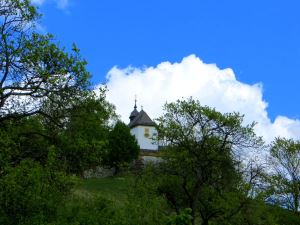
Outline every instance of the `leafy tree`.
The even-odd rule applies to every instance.
[[[92,168],[101,164],[106,151],[107,151],[109,143],[108,135],[110,127],[110,123],[114,121],[116,118],[114,111],[114,106],[107,102],[105,98],[105,89],[100,90],[100,95],[98,96],[92,92],[84,99],[73,107],[70,111],[70,117],[66,124],[66,129],[63,129],[57,140],[60,151],[59,156],[62,162],[64,162],[67,171],[72,173],[81,174],[84,170]]]
[[[46,163],[48,155],[48,148],[51,144],[49,141],[49,137],[47,136],[47,132],[39,116],[31,116],[29,117],[23,118],[5,123],[5,128],[2,128],[2,131],[6,131],[10,136],[11,139],[14,144],[10,151],[10,160],[12,166],[19,164],[23,159],[31,159],[40,162],[43,166]]]
[[[285,208],[291,209],[291,210],[299,214],[300,206],[300,141],[296,141],[291,139],[280,138],[276,138],[274,142],[272,143],[270,151],[271,155],[270,165],[271,175],[267,177],[267,181],[269,185],[270,196],[267,200],[273,202],[277,203]]]
[[[36,8],[31,5],[29,0],[1,0],[0,3],[0,123],[11,118],[18,118],[38,114],[45,116],[49,116],[41,107],[45,101],[51,102],[54,108],[67,109],[72,103],[72,99],[82,96],[82,91],[88,88],[89,73],[85,69],[86,62],[82,60],[79,54],[79,50],[74,45],[71,53],[66,53],[63,48],[54,43],[52,35],[42,35],[37,33],[35,27],[36,22],[40,15],[37,13]]]
[[[116,169],[116,173],[118,172],[121,165],[125,163],[129,163],[131,162],[138,157],[139,153],[139,147],[135,138],[130,132],[130,131],[129,127],[125,124],[119,121],[118,121],[111,132],[109,134],[109,146],[107,154],[105,158],[105,162],[104,163],[109,166],[113,167]]]
[[[51,115],[51,119],[38,115],[34,115],[22,118],[11,120],[6,120],[3,124],[2,131],[12,139],[10,143],[14,143],[14,147],[9,151],[11,165],[16,165],[24,159],[32,159],[39,162],[43,165],[46,164],[49,147],[55,146],[57,156],[61,161],[59,164],[61,169],[71,173],[81,174],[83,170],[91,168],[97,165],[101,164],[103,156],[108,145],[108,135],[111,122],[117,118],[114,112],[114,106],[107,102],[105,94],[106,89],[101,89],[99,96],[92,92],[86,92],[85,96],[79,101],[74,102],[72,107],[68,109],[68,113],[63,117],[59,117],[63,120],[58,124],[52,121],[58,116],[63,114],[60,110],[55,108],[51,111],[47,109]]]
[[[170,204],[178,213],[185,208],[190,208],[192,211],[192,224],[196,224],[199,217],[201,218],[201,224],[206,225],[211,221],[223,220],[222,224],[226,221],[231,221],[248,202],[247,192],[248,190],[242,178],[242,174],[239,170],[241,163],[237,160],[242,150],[255,148],[259,147],[262,142],[253,132],[254,123],[246,126],[242,125],[243,121],[243,117],[237,113],[232,113],[222,114],[211,108],[201,106],[199,102],[191,99],[185,100],[179,100],[174,103],[165,104],[165,113],[158,119],[159,123],[158,128],[159,140],[165,144],[164,156],[164,160],[161,164],[157,173],[159,181],[158,191],[165,196]]]
[[[11,153],[10,161],[16,165],[26,158],[34,159],[44,164],[46,160],[49,146],[55,146],[59,157],[63,162],[59,164],[69,171],[79,173],[85,169],[100,163],[100,154],[107,145],[108,122],[114,115],[113,106],[105,100],[105,89],[101,90],[98,99],[90,89],[89,82],[90,74],[85,70],[86,61],[82,59],[75,44],[70,51],[66,51],[58,45],[51,34],[44,35],[37,33],[35,25],[40,16],[35,7],[31,5],[30,0],[0,0],[0,124],[5,134],[9,134],[16,147]]]

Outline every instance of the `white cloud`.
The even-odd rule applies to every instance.
[[[58,8],[62,9],[66,9],[69,5],[69,0],[31,0],[32,3],[36,5],[40,6],[46,3],[47,2],[55,3],[56,4]]]
[[[251,85],[240,82],[236,79],[234,72],[230,69],[220,69],[214,64],[206,64],[194,55],[187,56],[179,63],[164,62],[154,67],[147,67],[142,69],[129,67],[124,69],[120,69],[115,67],[110,70],[107,75],[107,86],[109,90],[107,94],[108,100],[116,105],[117,113],[121,115],[123,121],[128,122],[128,117],[133,108],[134,100],[134,96],[137,95],[138,101],[138,106],[143,105],[144,110],[154,119],[161,115],[163,105],[166,101],[170,102],[178,99],[192,96],[200,101],[203,105],[207,105],[213,107],[222,112],[228,112],[237,111],[245,115],[245,122],[250,123],[255,120],[258,123],[255,128],[257,134],[263,136],[266,141],[270,142],[277,136],[292,138],[300,138],[300,121],[287,118],[283,116],[278,116],[273,123],[269,118],[267,111],[267,104],[263,99],[263,93],[262,84],[257,84]]]
[[[63,9],[64,9],[69,5],[69,1],[67,0],[57,0],[57,4],[58,8]]]
[[[30,1],[34,4],[40,5],[44,3],[46,1],[44,0],[32,0]]]

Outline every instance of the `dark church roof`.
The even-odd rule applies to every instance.
[[[142,111],[138,112],[138,115],[137,115],[133,118],[128,125],[131,128],[135,127],[139,125],[146,126],[154,126],[156,125],[147,114],[145,111],[141,110]],[[132,114],[134,112],[133,110]]]

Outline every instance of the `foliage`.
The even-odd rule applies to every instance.
[[[157,194],[155,180],[151,179],[153,175],[151,170],[146,169],[143,173],[135,177],[134,182],[128,190],[128,202],[124,205],[123,212],[127,224],[152,225],[152,224],[161,225],[165,225],[168,221],[168,214],[170,210],[164,197]],[[125,215],[132,215],[129,217]]]
[[[105,179],[96,182],[98,186],[88,190],[72,189],[76,179],[65,174],[70,173],[80,174],[85,170],[101,164],[115,167],[116,171],[138,157],[139,148],[128,127],[123,122],[118,122],[111,128],[117,118],[114,112],[114,107],[105,98],[106,89],[99,89],[99,96],[89,89],[89,74],[85,69],[86,61],[81,58],[79,51],[75,45],[69,52],[59,46],[50,34],[44,35],[37,33],[36,23],[40,15],[28,0],[0,0],[0,223],[10,225],[25,224],[71,224],[75,225],[116,224],[124,225],[135,224],[204,224],[232,224],[299,224],[300,176],[300,145],[299,141],[277,138],[273,143],[271,149],[273,175],[265,176],[268,188],[266,193],[254,184],[262,169],[251,164],[244,168],[238,159],[244,150],[250,151],[261,146],[262,142],[253,132],[254,123],[243,126],[243,116],[237,113],[222,114],[211,108],[201,106],[199,102],[192,99],[182,100],[165,105],[165,114],[159,118],[158,132],[160,142],[164,147],[159,155],[164,158],[135,177],[135,183],[125,178],[124,182]],[[277,203],[284,208],[266,204],[261,200],[267,193],[269,202]]]
[[[169,225],[191,225],[192,218],[191,214],[192,210],[190,208],[186,208],[188,209],[185,209],[177,215],[176,215],[171,218],[170,219],[168,223],[166,224]]]
[[[103,163],[104,153],[111,152],[112,164],[118,166],[131,161],[137,157],[139,149],[135,140],[131,135],[126,125],[118,123],[110,134],[111,126],[116,117],[113,106],[105,100],[105,89],[100,89],[100,95],[95,95],[89,88],[89,74],[85,68],[86,62],[82,59],[76,46],[69,52],[59,46],[50,34],[44,35],[37,33],[36,22],[40,16],[29,0],[0,0],[0,164],[0,224],[127,224],[153,224],[153,221],[161,221],[155,224],[162,224],[160,216],[165,212],[159,207],[161,202],[154,198],[145,202],[143,192],[136,196],[132,196],[130,201],[124,203],[124,207],[115,207],[113,202],[102,197],[86,197],[70,195],[73,182],[72,177],[65,175],[65,172],[79,174],[84,170]],[[126,149],[112,142],[122,138],[121,143]],[[107,149],[118,148],[118,154],[114,154]],[[151,208],[148,213],[143,209],[147,207]],[[132,214],[132,218],[127,219],[127,214]],[[143,207],[136,210],[135,205]]]
[[[108,134],[110,127],[110,121],[114,120],[116,117],[114,113],[114,107],[105,100],[105,90],[102,91],[99,97],[92,93],[85,98],[71,109],[70,118],[66,124],[66,128],[58,138],[60,151],[59,155],[67,171],[71,173],[81,174],[84,170],[92,168],[101,164],[105,153],[107,151],[109,139]]]
[[[53,36],[49,34],[44,35],[37,33],[36,23],[40,16],[29,0],[0,0],[0,164],[0,218],[1,224],[57,224],[59,216],[58,210],[68,198],[74,180],[65,175],[64,171],[80,173],[84,168],[89,168],[100,162],[102,153],[107,143],[107,135],[110,120],[115,116],[113,106],[105,100],[105,89],[100,90],[100,95],[96,96],[89,88],[89,74],[85,68],[86,62],[81,57],[76,45],[68,52],[55,43]]]
[[[146,167],[142,174],[133,177],[129,176],[118,176],[118,177],[84,180],[82,185],[75,191],[76,195],[66,202],[66,206],[63,206],[61,212],[62,219],[58,219],[64,221],[65,216],[64,212],[69,213],[74,209],[73,204],[78,206],[81,205],[78,209],[73,211],[74,217],[78,218],[77,213],[86,212],[90,211],[90,214],[86,213],[84,217],[96,218],[96,210],[85,210],[93,205],[97,198],[102,204],[106,204],[106,209],[98,212],[99,215],[103,215],[104,219],[109,215],[113,216],[107,219],[105,224],[113,223],[113,221],[123,221],[119,224],[189,224],[191,221],[191,209],[182,209],[179,213],[174,215],[174,212],[170,209],[166,203],[166,197],[160,195],[157,191],[157,186],[160,182],[155,178],[160,175],[154,173],[153,167]],[[227,224],[234,225],[246,224],[251,225],[282,225],[280,224],[290,225],[299,224],[300,218],[289,210],[266,204],[262,200],[248,199],[246,205],[233,217],[231,219],[220,217],[209,223],[214,225],[218,224],[225,225]],[[196,220],[198,225],[201,221]],[[111,215],[111,210],[115,212]]]
[[[37,161],[44,165],[46,163],[48,155],[48,149],[51,144],[49,141],[49,137],[47,137],[47,132],[41,121],[41,119],[37,116],[30,116],[32,117],[22,118],[18,120],[11,120],[4,123],[5,127],[2,127],[2,131],[7,133],[11,139],[11,144],[12,146],[10,151],[10,159],[11,165],[16,165],[20,163],[24,159],[32,159]]]
[[[271,147],[270,151],[271,155],[270,166],[271,174],[266,179],[268,186],[269,196],[268,201],[276,203],[295,212],[299,213],[300,207],[300,145],[300,141],[295,141],[291,139],[280,138],[276,138]]]
[[[1,128],[2,139],[5,140],[5,144],[3,144],[0,152],[0,156],[5,158],[10,165],[17,165],[24,159],[32,159],[39,162],[43,165],[46,163],[50,147],[55,145],[55,151],[60,161],[59,165],[61,169],[70,173],[80,174],[83,170],[88,169],[101,164],[104,153],[108,145],[108,141],[109,121],[115,118],[114,107],[105,100],[105,96],[97,97],[91,93],[80,102],[69,110],[70,114],[66,119],[64,128],[58,127],[48,122],[46,118],[39,116],[33,116],[22,118],[15,120],[6,120]]]
[[[89,85],[89,74],[85,69],[86,62],[82,59],[76,46],[73,46],[72,53],[67,53],[55,43],[54,44],[52,35],[43,35],[36,33],[35,24],[40,15],[37,13],[36,8],[31,5],[29,0],[1,0],[0,3],[0,123],[11,118],[18,118],[31,115],[38,114],[45,116],[50,116],[41,108],[45,101],[50,101],[55,108],[67,109],[72,103],[72,99],[76,99],[83,95],[82,91],[87,89]]]
[[[115,167],[116,171],[117,173],[120,167],[120,166],[126,163],[130,163],[131,162],[138,157],[139,153],[139,147],[135,138],[133,135],[131,135],[129,127],[125,124],[119,121],[115,124],[115,125],[113,129],[109,134],[108,141],[109,139],[109,148],[107,153],[105,157],[105,164],[112,167]]]
[[[102,197],[95,196],[87,198],[79,197],[74,195],[72,198],[60,207],[58,215],[56,220],[55,225],[79,225],[77,224],[86,225],[99,225],[103,224],[118,225],[127,225],[123,220],[119,209],[112,204],[112,202]]]
[[[12,139],[10,133],[2,128],[1,130],[0,128],[0,178],[8,172],[8,169],[10,165],[11,160],[11,156],[13,151],[16,147],[16,145]]]
[[[201,106],[199,102],[192,99],[180,100],[174,103],[165,104],[165,112],[163,116],[159,118],[159,124],[158,129],[159,137],[166,145],[164,152],[164,160],[161,164],[156,173],[159,180],[158,191],[165,196],[172,207],[178,213],[185,208],[191,208],[193,218],[191,223],[195,224],[197,218],[201,218],[202,224],[207,224],[211,221],[216,221],[219,217],[224,221],[229,220],[237,214],[247,204],[247,195],[241,173],[238,169],[241,163],[236,159],[242,150],[260,147],[261,139],[256,137],[253,131],[254,123],[243,127],[243,117],[236,113],[222,114],[208,107]]]
[[[51,170],[50,165],[46,168],[31,160],[23,160],[18,166],[10,168],[9,172],[0,180],[0,218],[1,224],[41,224],[55,220],[57,213],[57,207],[65,198],[69,192],[72,185],[72,181],[62,173]]]
[[[139,224],[143,225],[160,224],[166,224],[168,218],[166,214],[167,209],[168,209],[165,201],[162,197],[158,196],[145,185],[144,181],[145,177],[134,177],[127,175],[125,176],[116,176],[108,178],[85,180],[75,189],[74,194],[61,209],[57,224],[119,224],[124,225]]]
[[[287,225],[291,225],[300,224],[300,216],[296,214],[292,211],[284,208],[273,205],[266,205],[266,203],[264,207],[268,210],[262,212],[265,213],[265,216],[272,216],[275,222],[268,224],[274,224],[283,225],[281,224]]]

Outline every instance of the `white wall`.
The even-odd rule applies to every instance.
[[[155,128],[156,127],[144,126],[138,126],[131,129],[131,134],[135,136],[141,149],[152,150],[158,150],[158,143],[154,143],[156,142],[151,138],[155,138],[155,133],[157,136],[157,132]],[[145,129],[148,128],[149,130],[149,137],[145,137]]]

